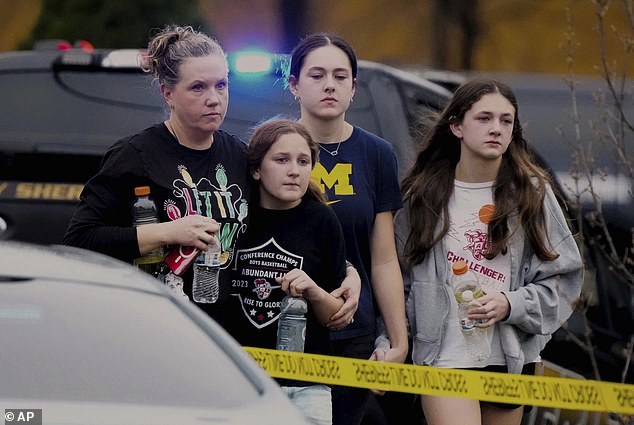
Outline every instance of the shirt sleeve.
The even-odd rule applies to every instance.
[[[583,280],[583,264],[580,252],[576,241],[570,230],[565,217],[551,189],[547,187],[544,203],[546,230],[552,248],[559,256],[553,261],[545,261],[538,258],[532,250],[523,256],[523,272],[520,277],[519,288],[505,293],[511,309],[506,322],[517,326],[527,333],[549,335],[556,331],[570,316],[574,309],[574,305],[579,296]]]
[[[400,192],[399,173],[397,159],[392,146],[389,142],[383,141],[384,143],[377,143],[378,155],[378,165],[376,169],[377,182],[376,183],[377,190],[376,213],[388,211],[396,211],[402,208],[403,204]]]
[[[115,144],[106,152],[99,172],[87,182],[81,193],[79,203],[74,212],[63,240],[64,244],[96,251],[126,261],[130,261],[139,256],[138,242],[135,229],[131,224],[131,213],[132,193],[128,193],[136,174],[133,170],[142,168],[139,153],[123,141]]]

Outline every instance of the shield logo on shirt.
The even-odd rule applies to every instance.
[[[259,299],[263,300],[268,298],[272,290],[273,289],[279,287],[279,285],[275,286],[271,285],[266,279],[255,279],[254,284],[255,288],[253,290],[256,294]]]
[[[238,250],[237,255],[236,269],[242,282],[247,282],[240,289],[238,294],[243,312],[250,322],[257,328],[262,328],[275,322],[279,317],[281,301],[285,295],[275,278],[281,277],[289,271],[296,268],[302,269],[303,258],[286,250],[277,243],[273,237],[265,243],[253,248]]]

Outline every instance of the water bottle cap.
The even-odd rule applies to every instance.
[[[452,270],[454,274],[459,275],[466,273],[468,269],[468,266],[465,260],[458,260],[452,264]]]
[[[135,187],[134,192],[136,196],[145,196],[150,194],[150,187],[148,186],[137,186],[139,187]]]
[[[464,302],[468,302],[472,301],[474,297],[473,295],[473,291],[470,290],[466,290],[462,292],[462,298]]]

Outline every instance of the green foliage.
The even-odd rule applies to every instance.
[[[35,41],[47,39],[64,39],[73,42],[77,40],[87,40],[99,48],[141,48],[146,46],[152,31],[167,24],[191,25],[196,29],[207,31],[199,6],[199,0],[129,0],[125,1],[89,0],[43,0],[40,17],[31,35],[19,48],[31,49]]]

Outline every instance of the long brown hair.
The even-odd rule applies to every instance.
[[[460,158],[460,139],[451,132],[450,124],[462,122],[467,111],[486,94],[500,93],[516,108],[511,142],[503,157],[493,188],[494,215],[488,225],[488,248],[485,257],[489,259],[506,252],[508,243],[512,234],[509,228],[509,216],[518,213],[523,228],[537,256],[544,261],[552,261],[559,255],[550,248],[545,228],[543,205],[546,187],[551,182],[547,172],[534,162],[523,134],[516,97],[510,87],[496,79],[476,78],[463,83],[455,92],[449,103],[439,115],[429,130],[423,133],[419,142],[420,150],[414,163],[402,180],[401,191],[406,206],[410,211],[411,232],[405,246],[404,257],[409,264],[420,263],[432,246],[440,241],[449,230],[450,223],[447,205],[453,192],[456,166]],[[438,232],[439,222],[442,226]]]
[[[268,120],[258,125],[253,132],[249,141],[249,147],[247,151],[247,161],[250,176],[259,168],[264,157],[274,143],[284,134],[297,134],[307,141],[311,154],[311,167],[314,167],[318,159],[319,152],[319,148],[317,144],[313,139],[307,129],[300,123],[296,121],[288,119],[277,118]],[[306,194],[322,203],[326,203],[325,197],[317,185],[311,179]],[[257,196],[259,190],[254,190],[254,195]]]

